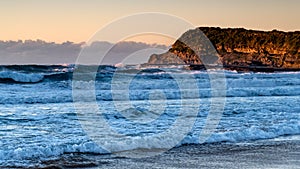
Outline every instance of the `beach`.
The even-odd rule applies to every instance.
[[[186,145],[174,148],[162,154],[156,156],[145,158],[132,158],[112,157],[115,155],[106,155],[79,154],[65,155],[62,159],[55,161],[51,161],[49,165],[42,168],[50,168],[54,167],[61,168],[71,168],[75,167],[84,168],[128,168],[186,168],[206,168],[210,169],[229,168],[235,169],[246,168],[256,169],[260,168],[265,169],[282,169],[286,168],[291,169],[297,169],[300,165],[300,141],[291,140],[269,141],[263,140],[250,143],[238,143],[240,144],[226,143],[207,144],[199,145]]]

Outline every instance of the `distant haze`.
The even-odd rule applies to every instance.
[[[148,49],[158,49],[156,51],[161,51],[161,53],[167,50],[167,46],[162,45],[141,43],[133,42],[122,42],[114,44],[107,42],[93,42],[90,46],[86,46],[85,43],[80,43],[78,44],[70,42],[65,42],[60,44],[52,42],[47,42],[40,40],[35,41],[31,40],[27,40],[25,41],[0,41],[0,56],[2,65],[21,64],[75,64],[80,52],[83,48],[87,49],[89,56],[97,58],[100,51],[111,48],[101,63],[106,64],[113,65],[123,63],[121,64],[125,64],[127,57],[133,57],[129,55],[136,54],[134,57],[135,62],[128,62],[127,58],[127,64],[137,64],[146,62],[153,51],[145,52]],[[87,64],[95,64],[91,63],[87,60]]]

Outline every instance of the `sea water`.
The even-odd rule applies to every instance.
[[[137,68],[118,68],[111,66],[100,66],[93,81],[87,81],[85,77],[90,75],[88,71],[81,72],[82,80],[77,80],[78,85],[74,88],[73,73],[76,69],[75,65],[59,66],[46,66],[28,65],[26,66],[1,66],[0,70],[0,167],[33,167],[38,166],[44,161],[58,158],[62,155],[70,153],[94,154],[98,155],[144,148],[149,149],[168,148],[168,138],[154,142],[134,142],[133,138],[131,144],[110,142],[111,152],[95,142],[82,125],[79,114],[74,105],[74,90],[78,90],[85,94],[89,92],[88,86],[93,85],[95,101],[108,125],[112,127],[115,132],[134,138],[156,135],[170,128],[178,118],[182,118],[186,121],[192,121],[192,128],[176,146],[180,146],[184,144],[204,144],[198,139],[205,124],[207,117],[213,104],[211,100],[212,94],[212,83],[218,83],[217,79],[210,79],[207,71],[192,71],[174,67],[162,70],[158,68],[141,69]],[[226,84],[225,84],[224,106],[220,121],[205,143],[212,143],[229,142],[234,143],[251,142],[257,140],[283,138],[280,136],[296,136],[300,134],[300,72],[257,73],[211,70],[210,73],[224,74]],[[200,105],[196,109],[198,113],[193,116],[187,116],[179,113],[183,102],[193,105]],[[188,85],[180,86],[174,78],[174,75],[186,84],[196,82],[196,89]],[[111,134],[104,129],[95,129],[103,138]],[[88,110],[91,100],[83,99],[80,105]],[[124,104],[125,110],[116,109],[116,103]],[[181,97],[184,92],[190,93],[188,98]],[[159,114],[152,113],[159,109],[163,113]],[[171,132],[175,137],[178,131]],[[132,108],[126,108],[128,103]],[[136,117],[142,115],[143,119]],[[296,139],[300,137],[288,137]],[[117,80],[113,79],[118,75]],[[125,81],[130,78],[130,82]]]

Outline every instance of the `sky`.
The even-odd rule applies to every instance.
[[[143,12],[160,12],[173,15],[182,18],[196,26],[242,27],[249,29],[268,30],[276,29],[286,31],[300,30],[300,24],[299,20],[300,12],[299,8],[300,4],[300,0],[196,0],[153,0],[149,1],[143,0],[25,0],[2,0],[0,3],[0,17],[1,23],[0,40],[12,40],[41,39],[50,42],[55,42],[59,43],[67,41],[77,42],[76,43],[88,41],[100,28],[119,18],[130,15]],[[152,36],[140,37],[133,38],[130,40],[141,41],[151,43],[160,43],[168,45],[172,41],[168,38],[164,38]]]

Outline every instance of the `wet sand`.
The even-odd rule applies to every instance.
[[[125,168],[127,169],[144,168],[207,168],[211,169],[228,168],[236,169],[245,168],[249,168],[254,169],[258,168],[279,169],[285,168],[292,169],[300,168],[300,141],[290,140],[288,141],[275,141],[234,144],[224,143],[195,145],[187,145],[175,148],[172,149],[162,154],[156,156],[145,158],[129,158],[113,157],[110,155],[102,155],[80,154],[65,155],[59,160],[44,162],[44,168],[72,168],[76,167],[81,168]]]

